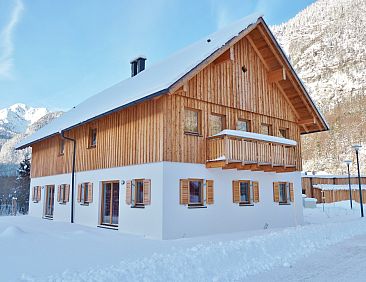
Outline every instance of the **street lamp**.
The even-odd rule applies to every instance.
[[[343,162],[347,165],[348,173],[348,178],[349,190],[350,204],[351,210],[352,208],[352,195],[351,186],[350,171],[350,164],[353,162],[350,160],[346,160]]]
[[[352,145],[352,148],[355,149],[356,155],[357,164],[358,176],[359,191],[360,199],[361,217],[364,217],[363,208],[362,194],[361,185],[360,173],[359,158],[359,150],[360,150],[362,146],[359,144],[356,144]]]

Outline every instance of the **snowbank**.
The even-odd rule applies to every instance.
[[[314,225],[292,228],[288,228],[268,234],[244,239],[217,242],[213,241],[199,244],[186,249],[174,248],[167,254],[160,254],[156,253],[149,257],[135,260],[123,260],[118,264],[109,267],[99,268],[92,267],[88,270],[79,272],[72,272],[68,271],[47,277],[44,281],[59,281],[63,280],[72,281],[201,281],[240,281],[251,275],[266,271],[278,266],[290,265],[295,261],[316,251],[357,235],[366,234],[366,222],[362,220],[354,220],[349,222]]]

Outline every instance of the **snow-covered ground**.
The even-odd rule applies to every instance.
[[[258,230],[254,231],[166,241],[153,240],[141,237],[123,234],[112,230],[86,227],[24,216],[14,217],[0,217],[0,281],[157,281],[204,281],[283,280],[292,281],[357,280],[366,274],[366,257],[362,251],[366,249],[366,221],[359,218],[359,210],[355,202],[353,212],[349,208],[349,201],[325,205],[324,212],[321,204],[315,209],[304,210],[306,225],[293,228]],[[361,276],[353,272],[352,263],[362,264],[356,269],[364,272]],[[339,270],[343,269],[343,279]],[[349,270],[344,265],[349,265]],[[346,258],[346,264],[342,264]]]

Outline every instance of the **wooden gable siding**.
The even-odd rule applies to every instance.
[[[101,118],[93,122],[78,127],[66,133],[66,136],[76,138],[77,142],[76,157],[76,171],[82,171],[145,163],[162,161],[163,157],[163,130],[162,99],[148,101]],[[39,177],[65,173],[70,173],[72,168],[72,142],[65,140],[65,153],[61,157],[59,154],[59,144],[60,136],[55,136],[37,143],[32,146],[32,158],[31,177]],[[97,128],[97,144],[95,148],[88,148],[89,128]]]
[[[296,121],[296,116],[291,106],[286,99],[284,95],[276,84],[268,82],[268,72],[260,59],[246,38],[245,37],[233,46],[234,61],[226,60],[219,64],[212,63],[191,79],[188,83],[185,91],[178,91],[180,95],[208,102],[219,105],[235,108],[268,116],[290,121]],[[242,67],[246,67],[246,72],[243,72]]]

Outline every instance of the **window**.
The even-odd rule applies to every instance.
[[[289,138],[289,134],[288,129],[284,128],[280,128],[279,131],[279,133],[280,137],[285,138]]]
[[[289,203],[294,201],[294,194],[293,183],[287,182],[274,182],[273,186],[273,190],[274,202],[278,202],[280,204],[289,204]]]
[[[238,121],[237,119],[236,130],[246,131],[249,132],[250,130],[250,122],[249,120],[245,120],[239,119]]]
[[[92,187],[93,187],[92,183],[82,183],[78,185],[78,202],[85,205],[92,203],[93,199],[93,191]]]
[[[65,145],[65,141],[64,139],[60,139],[59,146],[59,155],[64,155]]]
[[[89,137],[89,148],[93,148],[96,147],[97,143],[97,130],[96,128],[92,128],[91,130],[90,128]]]
[[[201,115],[201,111],[192,109],[185,109],[184,118],[185,118],[184,123],[184,131],[185,133],[199,135],[200,133],[201,121],[200,123]]]
[[[252,205],[255,203],[259,202],[259,184],[257,181],[243,180],[234,180],[233,183],[233,202],[242,205]]]
[[[201,206],[199,207],[205,206],[205,204],[209,205],[214,203],[214,197],[213,180],[206,180],[206,182],[202,179],[180,179],[180,204],[189,206],[194,207]]]
[[[143,207],[146,205],[150,205],[151,203],[151,180],[149,179],[136,179],[132,180],[128,180],[126,183],[126,204],[130,205],[133,207]]]
[[[70,185],[66,184],[62,184],[58,186],[57,197],[57,201],[62,204],[63,203],[65,203],[69,201],[69,197]]]
[[[101,205],[101,213],[100,224],[105,225],[118,226],[119,208],[119,181],[112,181],[110,182],[102,182]]]
[[[272,125],[263,123],[261,125],[261,134],[268,135],[272,135]]]
[[[251,202],[250,187],[250,183],[246,181],[247,182],[240,182],[240,201],[241,203],[245,203],[249,204]]]
[[[210,134],[210,135],[214,135],[220,132],[225,129],[225,117],[224,115],[212,114],[209,116]]]
[[[34,186],[32,189],[32,200],[34,203],[38,203],[41,199],[41,186]]]

